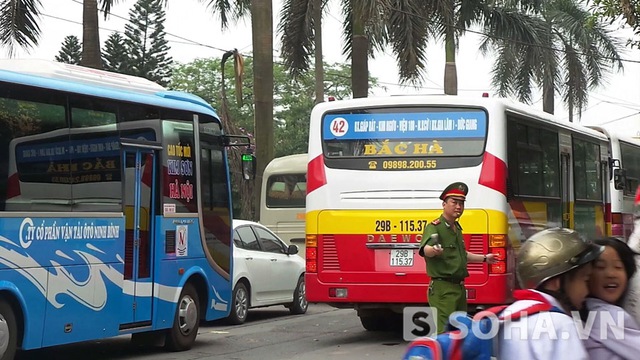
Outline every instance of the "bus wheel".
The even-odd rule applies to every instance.
[[[306,297],[306,288],[305,284],[304,275],[302,275],[299,279],[297,286],[294,292],[293,302],[290,306],[290,313],[295,315],[302,314],[306,313],[308,307],[308,303]]]
[[[244,283],[238,282],[235,287],[233,291],[232,305],[230,314],[228,317],[228,321],[232,324],[236,325],[241,324],[245,322],[248,314],[249,304],[249,294],[246,287]]]
[[[10,305],[5,300],[0,300],[0,360],[4,360],[13,359],[15,355],[17,347],[18,332],[15,315]]]
[[[173,326],[167,335],[166,344],[167,349],[174,351],[180,351],[187,350],[191,348],[195,340],[199,326],[200,312],[198,295],[192,284],[188,283],[184,286],[178,302]]]
[[[368,331],[382,331],[387,330],[386,325],[386,318],[382,316],[369,315],[371,316],[359,316],[362,326]]]

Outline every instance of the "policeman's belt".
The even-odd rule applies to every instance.
[[[446,277],[433,277],[432,280],[436,280],[443,281],[455,284],[464,285],[464,280],[454,278]]]

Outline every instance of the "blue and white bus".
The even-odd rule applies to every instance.
[[[210,105],[194,95],[171,91],[144,79],[54,62],[27,60],[0,60],[0,359],[12,359],[18,349],[26,350],[129,334],[135,339],[161,338],[169,350],[188,350],[195,340],[200,320],[220,319],[229,315],[231,299],[232,238],[230,182],[226,146],[248,146],[248,137],[224,135],[220,119]]]

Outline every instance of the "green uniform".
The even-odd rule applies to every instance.
[[[437,333],[443,332],[450,315],[456,311],[467,311],[467,302],[465,288],[463,281],[468,276],[467,263],[467,254],[462,234],[462,228],[457,221],[455,232],[442,216],[430,223],[425,229],[420,247],[420,254],[424,256],[423,249],[425,245],[435,246],[435,240],[430,238],[432,234],[438,234],[438,243],[443,247],[443,254],[426,259],[426,271],[431,280],[427,294],[429,305],[437,309]]]

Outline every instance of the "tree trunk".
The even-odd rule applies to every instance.
[[[314,30],[315,58],[315,97],[316,95],[315,103],[317,104],[324,101],[324,75],[323,62],[322,39],[322,4],[323,0],[313,0]]]
[[[353,18],[352,51],[351,58],[352,70],[352,90],[354,98],[368,97],[368,66],[369,44],[368,36],[365,34],[364,22],[359,14],[354,13]]]
[[[445,35],[445,45],[446,59],[444,77],[444,93],[448,95],[457,95],[458,91],[457,78],[456,59],[456,55],[455,36],[453,27],[447,27]]]
[[[553,82],[549,79],[551,75],[544,75],[543,86],[543,111],[554,115],[554,97],[555,95],[554,90],[554,86]]]
[[[99,33],[98,10],[98,4],[97,0],[83,0],[83,35],[82,44],[83,42],[81,65],[84,66],[99,69],[103,68],[102,63],[100,46]]]
[[[273,27],[272,0],[252,0],[251,5],[252,36],[254,63],[254,85],[255,131],[257,166],[254,189],[255,213],[258,220],[260,215],[260,206],[261,185],[265,167],[274,157],[274,132],[273,109],[274,80],[273,69]]]
[[[543,88],[543,111],[554,115],[555,89],[554,83],[555,79],[555,70],[552,66],[548,65],[544,67],[543,82],[542,86]],[[551,39],[551,35],[553,31],[551,22],[547,18],[546,23],[548,37],[544,39],[546,44],[551,48],[554,45]]]

